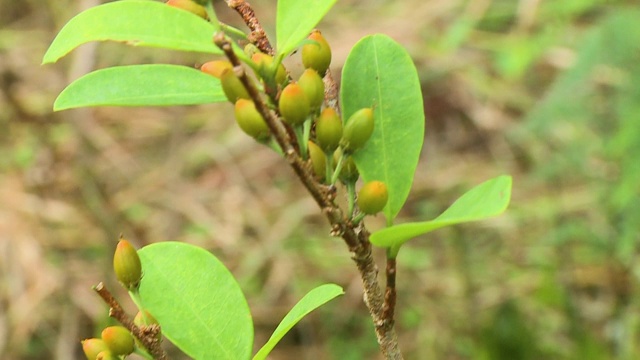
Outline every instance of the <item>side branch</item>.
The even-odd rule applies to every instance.
[[[147,326],[143,329],[135,325],[131,319],[122,308],[118,302],[106,288],[102,282],[99,283],[93,288],[110,308],[109,312],[109,316],[114,318],[132,333],[137,339],[141,341],[153,357],[154,359],[161,360],[169,360],[168,356],[161,346],[161,341],[159,336],[157,336],[160,332],[160,327],[156,325]]]
[[[220,32],[213,38],[216,45],[221,48],[234,67],[234,71],[245,87],[257,110],[264,119],[284,154],[287,161],[327,217],[331,225],[331,234],[335,236],[341,236],[346,243],[362,279],[364,290],[364,301],[369,311],[373,321],[378,342],[382,353],[386,359],[403,359],[399,349],[393,321],[387,321],[383,312],[384,296],[377,279],[378,269],[373,259],[369,234],[362,224],[354,225],[335,203],[335,188],[320,183],[315,179],[309,162],[304,160],[292,145],[292,140],[278,115],[270,109],[251,79],[246,74],[228,39]]]
[[[248,3],[243,0],[227,0],[228,6],[236,11],[242,18],[251,31],[249,38],[250,42],[254,44],[263,52],[270,55],[274,54],[273,49],[267,37],[265,32],[257,18],[254,11],[249,3]]]

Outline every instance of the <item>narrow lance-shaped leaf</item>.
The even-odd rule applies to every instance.
[[[485,182],[473,188],[458,199],[445,211],[435,219],[430,221],[400,224],[377,231],[370,236],[370,241],[377,246],[398,248],[407,241],[420,235],[448,226],[481,220],[498,215],[505,211],[510,201],[512,184],[512,178],[508,176],[501,176]]]
[[[219,27],[191,13],[159,2],[134,0],[121,0],[100,5],[84,11],[73,18],[63,27],[50,46],[43,58],[43,64],[55,62],[78,46],[91,41],[113,41],[124,42],[130,45],[156,47],[185,51],[191,51],[216,54],[222,54],[221,50],[212,42],[212,37]]]
[[[63,90],[54,103],[54,110],[58,111],[72,108],[96,106],[153,106],[186,105],[200,104],[226,101],[219,79],[192,68],[183,66],[160,64],[151,65],[136,65],[113,67],[100,70],[87,74],[71,83]]]
[[[366,36],[357,43],[351,51],[345,63],[342,74],[341,97],[344,119],[348,119],[350,115],[362,108],[374,108],[375,125],[372,136],[363,148],[355,152],[354,159],[357,167],[365,182],[376,180],[383,181],[388,187],[389,199],[384,211],[389,225],[403,206],[409,194],[424,139],[424,115],[422,95],[417,71],[409,55],[403,47],[387,36],[383,35]]]
[[[304,1],[296,0],[279,0],[277,4],[276,35],[278,55],[286,55],[295,49],[304,40],[331,8],[335,4],[337,0],[308,0]]]
[[[157,319],[162,327],[162,333],[185,353],[195,359],[250,359],[253,340],[253,324],[247,303],[238,284],[226,267],[212,254],[196,246],[178,242],[162,242],[146,246],[139,251],[144,273],[140,287],[140,295],[143,307]]]
[[[258,352],[252,360],[261,360],[265,359],[275,346],[293,326],[299,322],[303,318],[312,311],[338,296],[344,294],[343,290],[340,286],[333,284],[324,284],[312,290],[303,297],[289,312],[283,319],[267,342]]]

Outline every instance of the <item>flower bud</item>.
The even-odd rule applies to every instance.
[[[138,254],[135,248],[125,239],[121,239],[118,243],[115,252],[113,261],[114,271],[119,282],[130,291],[136,289],[139,285],[142,275],[141,262]]]
[[[246,99],[251,99],[244,85],[241,81],[235,74],[233,68],[229,69],[223,69],[220,75],[221,84],[223,91],[225,95],[229,101],[235,104],[239,98]]]
[[[326,152],[330,154],[338,147],[343,134],[343,128],[341,120],[333,108],[325,108],[317,119],[316,122],[316,140],[321,148]]]
[[[373,132],[374,124],[374,116],[372,108],[364,108],[357,111],[353,114],[351,116],[344,127],[343,133],[340,145],[341,145],[345,152],[350,153],[363,147],[370,137]]]
[[[216,60],[214,61],[210,61],[203,64],[200,69],[204,72],[213,76],[220,79],[222,72],[226,69],[232,69],[232,65],[229,61],[225,60]]]
[[[309,101],[302,89],[297,83],[291,83],[282,90],[279,100],[279,110],[285,122],[293,126],[301,125],[307,118],[310,113],[310,108]]]
[[[316,71],[312,69],[306,69],[303,73],[298,80],[298,84],[302,89],[307,97],[309,101],[311,110],[314,111],[320,108],[324,100],[324,83],[322,79]]]
[[[235,118],[240,128],[247,134],[257,140],[261,141],[269,138],[270,134],[270,130],[264,119],[257,110],[253,101],[245,99],[239,99],[235,104]]]
[[[210,20],[209,19],[206,9],[201,5],[191,0],[170,0],[166,1],[167,5],[182,9],[192,13],[206,20]]]
[[[330,64],[331,60],[331,48],[325,39],[318,30],[314,30],[307,39],[313,41],[313,43],[309,43],[302,46],[302,61],[305,68],[311,68],[317,71],[323,77]]]
[[[112,354],[117,355],[127,355],[132,353],[134,349],[134,339],[129,330],[121,326],[111,326],[104,329],[101,335],[103,340],[109,349]]]
[[[326,156],[322,149],[312,141],[309,141],[308,144],[309,156],[312,164],[313,170],[317,178],[324,180],[326,177]]]
[[[358,194],[357,202],[358,206],[363,213],[369,215],[376,214],[384,208],[388,200],[388,193],[386,185],[380,181],[372,181],[367,183],[363,186]]]
[[[89,338],[91,339],[86,339],[81,342],[83,351],[88,360],[96,360],[98,354],[108,349],[106,343],[101,339],[93,338]]]

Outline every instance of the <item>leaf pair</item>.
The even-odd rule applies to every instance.
[[[186,354],[195,359],[249,359],[253,348],[253,323],[247,302],[237,282],[227,268],[211,253],[199,247],[178,242],[163,242],[146,246],[139,250],[144,274],[140,287],[140,294],[144,308],[158,320],[162,327],[162,333]],[[331,284],[325,284],[312,290],[299,301],[285,317],[266,344],[260,349],[253,359],[265,359],[272,349],[294,325],[310,312],[343,293],[342,287]]]
[[[135,46],[146,46],[214,54],[223,54],[212,40],[213,34],[221,28],[215,18],[210,23],[188,12],[159,2],[138,0],[123,0],[105,4],[86,10],[69,21],[55,38],[43,58],[43,64],[55,62],[80,45],[92,41],[116,41]],[[182,66],[168,65],[136,65],[115,67],[108,69],[95,71],[73,82],[57,97],[54,107],[55,111],[80,107],[113,105],[118,106],[164,106],[201,104],[225,101],[219,80],[194,69]],[[279,0],[277,12],[277,37],[278,55],[281,57],[296,49],[337,0],[317,0],[311,1]]]

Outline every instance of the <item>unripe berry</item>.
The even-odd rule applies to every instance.
[[[273,63],[273,57],[267,54],[256,52],[251,57],[252,61],[259,66],[259,70],[260,76],[264,78],[268,74]],[[287,72],[282,63],[280,63],[276,71],[275,78],[276,84],[282,84],[286,81],[287,77]]]
[[[309,156],[311,160],[312,166],[315,174],[317,178],[324,180],[326,176],[326,156],[322,149],[312,141],[309,141],[308,144]]]
[[[330,154],[338,147],[343,134],[343,129],[342,122],[333,108],[325,108],[317,119],[316,122],[316,140],[321,148],[326,152]]]
[[[298,80],[298,84],[303,90],[309,101],[311,110],[314,111],[320,108],[324,100],[324,83],[321,77],[315,70],[311,69],[306,69],[303,73]]]
[[[109,351],[107,350],[101,352],[96,356],[95,360],[119,360],[119,358]]]
[[[206,9],[201,5],[191,0],[170,0],[166,1],[167,5],[182,9],[192,13],[206,20],[210,19],[209,18]]]
[[[114,271],[117,278],[124,287],[131,291],[138,288],[142,275],[142,270],[139,256],[135,248],[125,239],[121,239],[118,243],[115,252],[113,261]]]
[[[359,172],[351,155],[343,155],[342,149],[338,148],[334,153],[334,164],[338,164],[337,163],[342,155],[347,157],[343,160],[342,168],[339,174],[339,177],[342,182],[346,184],[350,183],[354,183],[358,180],[359,176]]]
[[[117,355],[127,355],[132,353],[134,349],[134,339],[129,330],[121,326],[111,326],[104,329],[101,335],[103,340],[109,349],[112,354]]]
[[[305,68],[311,68],[317,71],[323,77],[331,62],[331,48],[325,39],[318,30],[314,30],[307,39],[313,41],[313,43],[309,43],[302,46],[302,61]]]
[[[235,118],[240,128],[247,134],[257,140],[264,140],[269,138],[270,134],[270,130],[264,119],[257,110],[253,101],[245,99],[239,99],[235,104]]]
[[[220,75],[220,78],[223,91],[225,95],[229,101],[235,104],[239,98],[246,99],[251,99],[246,89],[241,81],[235,74],[233,68],[229,69],[223,69]]]
[[[216,60],[214,61],[210,61],[203,64],[200,69],[204,72],[213,76],[220,79],[222,72],[226,69],[231,70],[233,66],[229,61],[225,60]]]
[[[135,316],[133,321],[135,325],[139,327],[144,326],[155,325],[159,325],[158,321],[151,315],[148,311],[144,310],[144,315],[142,311],[140,311]]]
[[[101,339],[93,338],[89,338],[91,339],[86,339],[81,342],[84,353],[88,360],[96,360],[98,354],[108,349],[106,343]]]
[[[373,132],[374,124],[374,116],[372,108],[364,108],[357,111],[349,118],[344,127],[343,135],[340,144],[346,153],[350,153],[363,147],[370,137]]]
[[[293,126],[301,125],[307,118],[310,113],[310,108],[309,101],[302,89],[297,83],[291,83],[282,90],[279,101],[279,110],[284,120],[289,124]]]
[[[361,189],[358,195],[357,203],[359,208],[364,214],[371,215],[376,214],[384,208],[388,200],[388,193],[386,185],[380,181],[372,181],[365,184]]]

